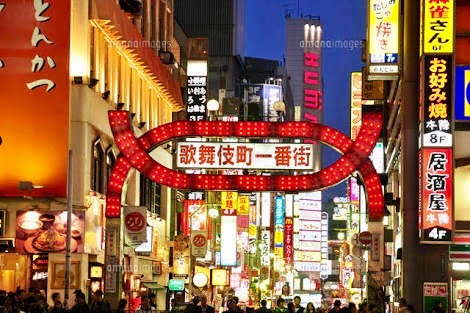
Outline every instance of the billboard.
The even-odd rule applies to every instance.
[[[424,20],[422,24],[423,30],[422,29],[423,37],[424,53],[436,54],[437,53],[453,53],[454,45],[454,0],[443,0],[439,1],[433,0],[424,0],[423,13]]]
[[[177,167],[182,168],[231,169],[235,168],[246,169],[278,169],[313,170],[313,145],[309,144],[273,144],[251,143],[218,143],[206,142],[202,143],[190,142],[179,142],[177,146]]]
[[[3,93],[0,120],[1,149],[0,158],[0,196],[22,196],[23,192],[18,189],[18,181],[29,181],[43,188],[33,190],[33,196],[66,197],[69,126],[69,98],[70,78],[69,74],[70,36],[70,1],[43,1],[15,0],[3,5],[0,14],[1,25],[9,25],[0,29],[2,44],[0,59],[1,80]]]
[[[455,66],[455,103],[454,107],[455,113],[455,121],[466,121],[470,120],[470,66]]]
[[[206,119],[207,89],[207,76],[187,76],[187,119],[190,121],[200,121]]]

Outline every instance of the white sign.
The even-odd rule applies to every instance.
[[[223,215],[221,218],[221,241],[220,245],[221,249],[221,266],[236,266],[237,257],[237,216],[233,216]]]
[[[191,252],[194,257],[198,257],[202,258],[206,256],[207,252],[207,231],[196,230],[192,230],[191,233]]]
[[[263,230],[261,234],[261,265],[264,266],[269,266],[270,264],[270,231],[266,230]]]
[[[313,170],[313,145],[309,144],[273,144],[251,143],[230,143],[192,142],[180,142],[177,146],[177,167],[182,168],[233,169],[231,168],[250,169],[280,169]]]
[[[321,268],[321,263],[319,262],[294,262],[294,267],[297,271],[302,272],[320,272]]]
[[[271,215],[271,193],[269,192],[264,192],[262,193],[261,194],[261,211],[262,215],[261,220],[261,226],[264,227],[270,227]]]

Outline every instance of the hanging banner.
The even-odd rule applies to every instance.
[[[430,53],[432,54],[441,53],[453,53],[454,47],[454,23],[455,19],[454,14],[454,0],[423,0],[424,4],[423,9],[424,13],[423,30],[423,36],[424,54]]]
[[[124,216],[125,234],[126,242],[131,245],[139,245],[147,241],[147,234],[146,230],[147,224],[147,207],[124,207]]]
[[[367,59],[369,78],[375,77],[385,79],[393,79],[398,73],[399,32],[400,28],[399,22],[400,20],[400,0],[394,0],[384,1],[380,0],[368,0],[368,61]]]
[[[421,230],[420,232],[422,242],[451,242],[452,238],[453,224],[453,164],[452,149],[425,148],[421,150],[420,163],[420,195],[419,199],[421,216],[420,221]]]
[[[424,68],[424,78],[423,95],[422,99],[423,103],[422,109],[423,121],[423,139],[422,146],[427,147],[452,147],[453,142],[452,137],[452,107],[453,81],[452,72],[453,64],[452,55],[425,55],[423,64]]]
[[[293,218],[291,217],[286,217],[285,221],[284,230],[284,256],[285,264],[290,265],[292,265],[293,259]]]
[[[201,258],[206,256],[207,252],[207,231],[195,230],[191,230],[191,254],[195,257],[199,257]]]

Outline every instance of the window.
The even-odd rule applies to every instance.
[[[145,175],[141,174],[140,177],[140,205],[146,207],[151,212],[160,215],[161,193],[161,185],[150,180]]]
[[[110,146],[106,151],[106,176],[105,189],[107,192],[107,183],[108,183],[114,166],[116,161],[116,158],[112,149],[112,146]]]
[[[100,138],[97,138],[93,143],[92,149],[93,153],[92,158],[92,162],[91,185],[91,190],[101,193],[103,193],[103,163],[104,153],[103,149],[101,145]]]

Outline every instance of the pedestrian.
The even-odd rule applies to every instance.
[[[199,308],[198,307],[198,303],[200,302],[200,298],[197,296],[195,296],[190,303],[186,306],[185,313],[198,313]]]
[[[142,298],[140,308],[135,312],[138,313],[154,313],[156,312],[156,308],[152,306],[151,307],[150,299],[148,295],[143,295]]]
[[[369,304],[368,313],[378,313],[378,307],[374,304],[371,303]]]
[[[306,312],[304,313],[315,313],[315,311],[316,311],[314,306],[312,302],[309,302],[306,307]]]
[[[335,300],[333,307],[329,312],[330,313],[336,313],[340,312],[341,308],[341,301],[339,300]]]
[[[63,305],[60,299],[60,295],[58,292],[54,292],[51,297],[52,299],[53,304],[52,305],[50,308],[50,313],[65,313],[65,308],[64,310]]]
[[[235,296],[233,298],[232,296],[232,301],[235,303],[236,309],[238,313],[244,313],[242,309],[240,308],[238,304],[239,302],[239,298]]]
[[[157,307],[156,298],[156,294],[152,292],[149,294],[150,304],[150,305],[156,308]]]
[[[70,313],[91,313],[90,309],[86,302],[85,298],[85,294],[80,290],[77,290],[74,292],[75,296],[75,303],[71,310],[70,309]]]
[[[287,306],[287,312],[290,313],[295,313],[295,304],[293,302],[289,302]]]
[[[199,308],[199,312],[202,313],[215,313],[215,311],[214,307],[208,305],[207,301],[207,297],[206,295],[202,295],[200,299],[201,305]]]
[[[296,296],[294,297],[295,313],[304,313],[305,308],[301,306],[301,300],[300,296]]]
[[[359,312],[357,310],[356,304],[352,303],[349,303],[348,310],[349,313],[355,313]]]
[[[94,294],[93,299],[93,301],[91,305],[91,311],[94,313],[112,313],[111,307],[108,301],[104,300],[103,297],[103,293],[101,290],[97,290]]]
[[[116,312],[117,313],[124,313],[126,312],[125,308],[126,310],[127,303],[128,303],[126,299],[120,299],[118,305]]]
[[[399,305],[398,309],[399,313],[403,313],[401,312],[409,309],[407,307],[408,303],[407,305],[407,300],[404,298],[400,298],[399,301]]]
[[[233,299],[231,299],[227,301],[227,306],[228,310],[223,313],[239,313],[235,300],[234,302]]]
[[[262,301],[261,299],[260,306],[261,304],[260,308],[259,308],[254,312],[257,313],[272,313],[272,311],[271,310],[267,308],[267,302],[264,298]]]
[[[277,305],[274,311],[274,313],[287,313],[287,309],[285,307],[285,300],[282,298],[278,298],[277,303]]]

